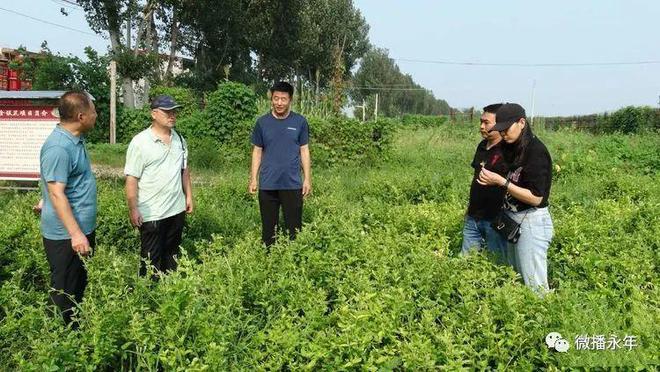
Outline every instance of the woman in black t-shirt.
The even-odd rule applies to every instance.
[[[518,243],[508,243],[507,259],[523,278],[526,285],[542,293],[548,291],[547,268],[547,251],[553,235],[553,225],[548,209],[548,198],[550,193],[552,173],[552,163],[550,155],[544,144],[533,134],[530,126],[527,122],[524,109],[519,104],[505,104],[496,112],[496,124],[493,130],[499,131],[505,142],[504,155],[510,166],[510,170],[506,178],[483,168],[477,181],[484,185],[497,185],[503,187],[506,191],[504,206],[509,216],[521,225],[521,232]]]

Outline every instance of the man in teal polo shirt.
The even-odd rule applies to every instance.
[[[97,207],[97,195],[96,182],[85,146],[83,135],[93,128],[97,117],[94,103],[87,94],[80,92],[67,92],[60,98],[59,105],[60,122],[42,145],[40,156],[41,188],[43,204],[41,212],[41,231],[51,274],[51,286],[50,299],[59,308],[66,323],[71,323],[75,304],[81,302],[87,283],[87,273],[81,257],[90,255],[95,245],[95,234]],[[77,323],[72,323],[75,328]]]
[[[176,109],[180,107],[171,96],[157,96],[151,104],[152,125],[133,138],[128,148],[124,172],[126,176],[126,192],[130,221],[140,231],[142,264],[140,270],[140,275],[144,276],[147,271],[143,260],[148,260],[158,273],[176,269],[176,260],[179,250],[186,213],[192,213],[193,209],[192,188],[190,175],[187,165],[188,152],[186,142],[174,129],[176,121]]]

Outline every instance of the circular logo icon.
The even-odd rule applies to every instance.
[[[557,352],[559,352],[564,353],[568,351],[570,346],[569,345],[568,341],[567,341],[563,339],[560,339],[556,341],[554,347]]]
[[[555,345],[556,341],[562,339],[562,337],[560,333],[556,332],[552,332],[548,334],[545,339],[546,345],[550,348],[555,348]]]

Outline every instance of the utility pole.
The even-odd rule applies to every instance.
[[[380,94],[376,93],[375,98],[374,116],[374,120],[378,120],[378,107],[379,95]]]
[[[110,63],[110,144],[116,144],[116,82],[117,78],[116,69],[116,61],[112,60]]]
[[[534,78],[532,86],[531,102],[532,104],[531,113],[531,124],[532,126],[534,122],[535,104],[535,91],[536,81]]]
[[[362,122],[366,121],[366,101],[364,98],[361,106],[357,105],[354,106],[354,107],[363,109],[362,110]]]

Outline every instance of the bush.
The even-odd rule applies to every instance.
[[[122,143],[129,143],[134,136],[146,128],[151,124],[151,117],[149,108],[147,107],[140,109],[123,109],[118,110],[117,121],[117,142]]]
[[[199,169],[210,169],[219,167],[222,163],[221,153],[218,148],[218,144],[214,141],[208,138],[202,138],[190,137],[187,141],[190,150],[189,163],[192,168]]]
[[[176,130],[180,133],[187,139],[191,138],[206,139],[217,143],[216,139],[208,133],[213,132],[212,124],[207,120],[203,111],[195,111],[191,115],[177,119]]]
[[[359,162],[374,163],[387,159],[390,153],[395,125],[392,121],[384,120],[365,122],[342,118],[309,118],[310,132],[310,146],[314,165],[327,166],[354,164]],[[208,122],[204,121],[201,115],[193,115],[192,117],[182,120],[178,127],[180,131],[188,140],[191,151],[190,160],[193,167],[210,168],[248,162],[252,145],[250,140],[252,131],[255,124],[254,120],[245,120],[236,124],[223,142],[219,143],[213,139],[199,134],[208,129]]]
[[[589,131],[595,134],[604,134],[617,133],[630,134],[648,131],[660,131],[660,110],[650,107],[643,107],[629,106],[611,113],[572,116],[562,117],[541,117],[534,119],[538,122],[546,129],[553,130],[558,130],[564,128],[576,129]]]
[[[190,164],[195,169],[217,169],[231,167],[237,164],[248,166],[251,147],[250,135],[254,122],[241,122],[226,143],[219,144],[211,138],[205,137],[186,136],[190,150]]]
[[[395,126],[394,122],[386,119],[364,122],[355,119],[339,118],[309,118],[312,159],[315,164],[328,165],[340,165],[355,162],[373,162],[386,158],[389,154],[391,147]]]
[[[257,113],[256,104],[257,98],[254,92],[250,88],[243,84],[232,82],[225,82],[218,85],[218,89],[210,93],[206,98],[206,106],[204,110],[202,119],[206,122],[199,127],[207,132],[202,133],[198,132],[190,134],[213,138],[219,143],[225,143],[232,137],[234,132],[241,127],[241,123],[247,121],[254,120]]]
[[[197,123],[203,122],[198,118],[201,113],[197,99],[190,89],[178,87],[171,87],[157,86],[151,89],[151,98],[160,95],[168,95],[173,97],[178,104],[182,105],[177,114],[177,129],[186,137],[202,133],[206,133],[207,129],[203,128],[196,128]],[[149,126],[151,122],[150,109],[148,104],[142,108],[136,109],[124,108],[118,105],[117,126],[117,141],[120,143],[129,143],[134,136]]]
[[[660,130],[660,110],[649,107],[642,107],[628,106],[617,111],[609,116],[607,126],[610,132],[620,132],[625,134],[636,133],[648,130]]]
[[[402,118],[402,124],[406,127],[421,127],[425,128],[442,126],[447,123],[447,116],[424,115],[408,114],[404,114]]]
[[[189,143],[190,153],[190,161],[193,167],[210,168],[248,161],[251,145],[250,139],[256,117],[256,96],[250,88],[240,83],[226,82],[219,85],[217,90],[208,95],[205,110],[190,110],[178,116],[176,128]],[[315,164],[332,166],[357,162],[376,162],[388,156],[396,123],[387,119],[365,122],[344,118],[309,118],[312,155]],[[134,110],[124,109],[119,113],[118,140],[123,143],[129,143],[131,138],[149,125],[150,119],[148,108]],[[154,89],[153,94],[170,94],[180,103],[194,106],[194,97],[189,90],[182,88],[170,88],[161,87]]]

